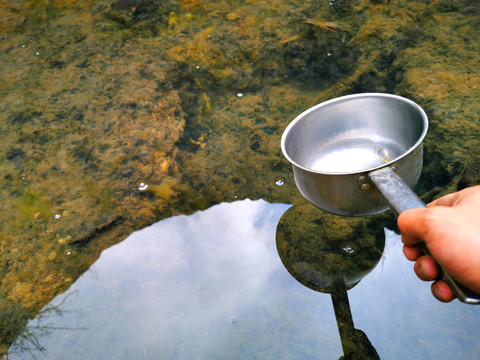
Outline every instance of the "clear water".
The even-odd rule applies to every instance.
[[[338,141],[329,145],[327,149],[323,149],[308,166],[309,169],[329,173],[338,173],[359,172],[379,166],[394,160],[403,154],[396,149],[378,144],[376,144],[372,141],[364,140],[349,140],[345,141]]]

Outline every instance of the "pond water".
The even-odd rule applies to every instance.
[[[478,348],[471,335],[477,328],[476,309],[455,302],[447,305],[434,302],[426,285],[415,279],[410,265],[402,257],[392,213],[354,220],[312,210],[296,189],[290,165],[281,153],[280,138],[288,123],[303,111],[321,102],[344,95],[365,92],[395,93],[417,102],[427,113],[430,126],[424,142],[424,168],[415,190],[426,203],[446,193],[480,183],[480,106],[479,31],[480,7],[475,0],[244,1],[228,0],[0,0],[0,295],[0,358],[58,358],[67,351],[72,357],[131,358],[336,358],[370,344],[381,358],[475,357]]]
[[[385,249],[379,255],[372,271],[360,277],[360,282],[347,291],[350,306],[342,309],[335,315],[332,299],[339,300],[327,293],[313,291],[296,281],[284,267],[276,247],[276,228],[285,211],[295,211],[295,207],[284,204],[271,204],[262,200],[245,200],[221,204],[189,216],[179,216],[163,220],[131,235],[124,241],[104,251],[92,267],[65,292],[54,299],[27,326],[27,332],[18,338],[10,350],[8,359],[94,359],[338,359],[344,353],[338,328],[347,321],[340,317],[352,315],[354,327],[364,332],[370,344],[370,349],[362,359],[414,359],[427,358],[444,359],[475,358],[480,350],[476,332],[480,323],[478,308],[459,303],[443,304],[433,299],[427,287],[414,276],[409,262],[402,256],[400,237],[385,228]]]

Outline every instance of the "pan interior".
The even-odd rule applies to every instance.
[[[370,139],[358,138],[346,139],[335,141],[319,149],[305,165],[308,168],[314,171],[323,172],[345,173],[346,172],[359,172],[364,170],[382,165],[394,160],[407,150],[398,144],[393,144],[387,141],[373,141]]]

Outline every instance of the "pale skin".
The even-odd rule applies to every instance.
[[[439,276],[439,264],[457,281],[479,294],[480,294],[480,185],[464,189],[458,192],[446,195],[430,203],[427,208],[406,210],[398,218],[398,227],[402,233],[403,251],[408,260],[415,261],[414,270],[417,276],[424,281],[433,281]],[[444,281],[438,280],[431,285],[432,294],[439,300],[445,302],[452,301],[455,297],[449,286]],[[423,255],[417,244],[423,240],[433,256]]]

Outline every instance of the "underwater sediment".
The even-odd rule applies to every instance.
[[[65,290],[94,262],[102,250],[124,239],[128,234],[161,219],[178,214],[188,214],[220,202],[246,198],[293,203],[300,202],[288,162],[282,157],[279,144],[282,131],[297,114],[317,103],[337,96],[361,92],[389,92],[410,98],[423,107],[429,116],[430,128],[424,143],[424,169],[416,191],[427,202],[442,194],[480,183],[479,144],[480,71],[478,66],[480,6],[473,0],[441,1],[335,1],[254,1],[241,2],[185,0],[175,1],[119,0],[115,1],[73,0],[9,1],[0,1],[0,146],[2,225],[0,232],[0,354],[5,352],[31,318],[57,294]],[[340,233],[349,229],[348,221],[320,212],[318,221]],[[394,227],[393,216],[383,213],[380,221]],[[366,226],[379,226],[378,217],[365,219]]]

